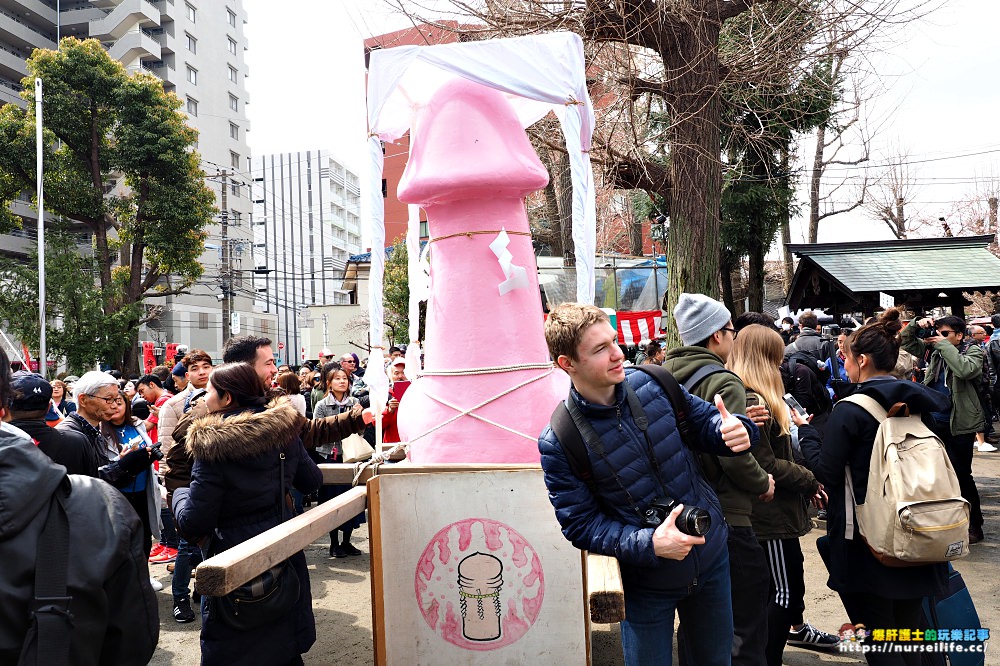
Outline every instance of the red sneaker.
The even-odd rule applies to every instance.
[[[149,559],[152,563],[154,557],[160,555],[163,551],[165,547],[162,543],[157,543],[151,548]]]
[[[169,547],[165,547],[156,557],[150,557],[150,563],[166,563],[175,561],[177,556],[177,550]]]

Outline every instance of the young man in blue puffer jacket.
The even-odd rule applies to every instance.
[[[578,548],[618,558],[624,587],[626,619],[622,623],[623,648],[626,665],[671,664],[674,612],[683,613],[688,663],[710,666],[729,664],[733,631],[726,525],[716,495],[704,477],[693,454],[681,439],[669,398],[655,379],[635,369],[625,374],[624,358],[606,314],[594,306],[569,303],[551,310],[544,329],[551,357],[570,376],[573,386],[569,397],[601,439],[603,454],[587,448],[597,495],[572,472],[566,454],[550,426],[539,437],[541,461],[550,498],[565,536]],[[758,439],[757,429],[747,417],[731,415],[716,395],[716,407],[685,392],[694,441],[689,444],[716,455],[734,455],[745,451]],[[681,533],[675,523],[684,506],[701,507],[711,515],[711,527],[704,537]],[[658,528],[642,527],[642,515],[654,499],[666,496],[681,502]],[[636,424],[627,392],[633,390],[648,420],[648,440]]]

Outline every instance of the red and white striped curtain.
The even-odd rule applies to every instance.
[[[650,311],[628,312],[619,311],[616,313],[619,339],[619,344],[628,346],[637,344],[642,340],[654,339],[659,335],[661,315],[661,310]]]

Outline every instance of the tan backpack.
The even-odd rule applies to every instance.
[[[880,422],[871,455],[867,490],[863,504],[855,505],[852,479],[849,466],[845,468],[846,539],[853,540],[854,517],[856,513],[859,533],[879,561],[885,566],[903,567],[954,560],[967,555],[970,505],[961,495],[959,483],[942,441],[923,423],[918,415],[911,415],[906,404],[897,403],[888,413],[874,398],[856,393],[841,400],[859,405]]]

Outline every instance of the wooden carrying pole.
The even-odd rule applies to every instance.
[[[276,526],[203,562],[197,569],[195,590],[204,596],[224,596],[244,583],[303,549],[321,536],[328,533],[365,509],[367,505],[366,488],[356,487],[309,511]]]

